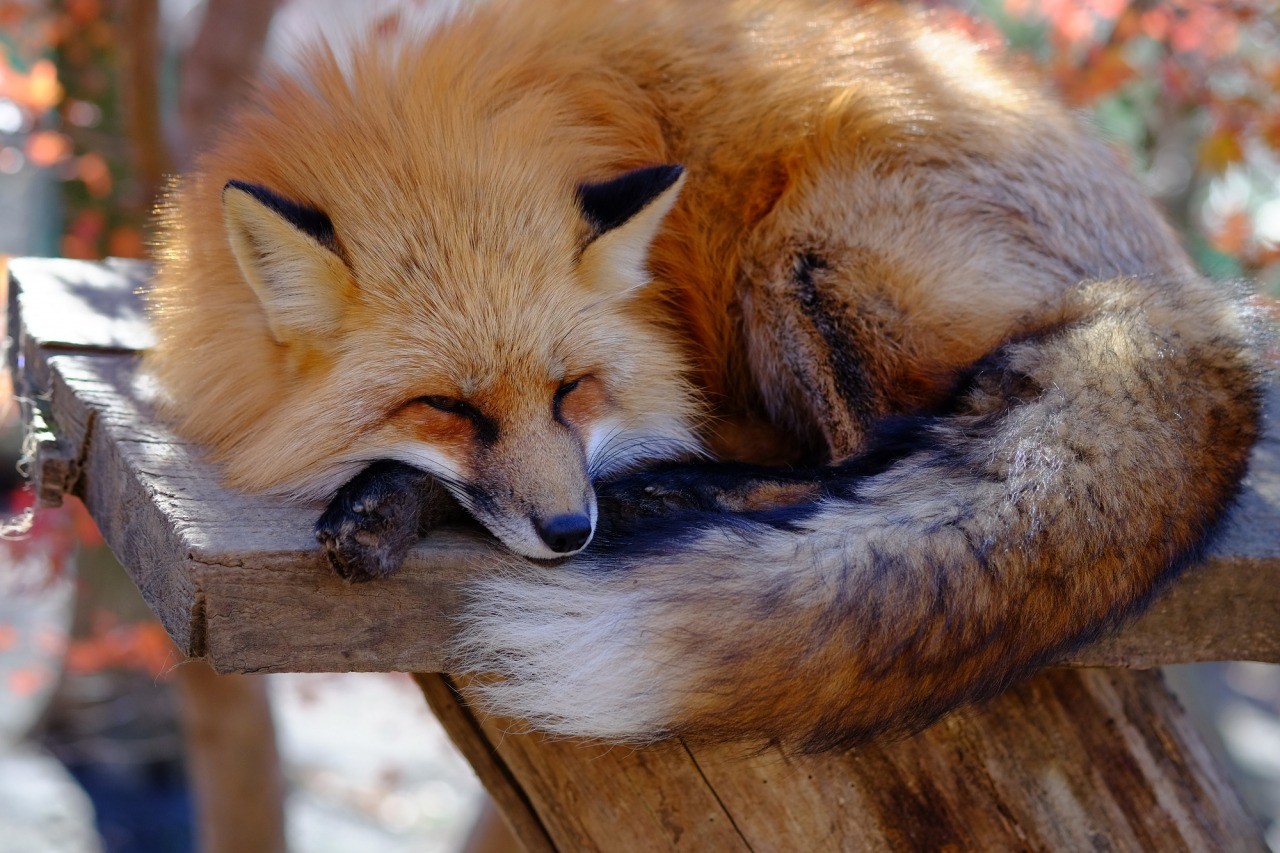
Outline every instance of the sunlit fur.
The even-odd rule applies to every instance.
[[[692,423],[698,411],[676,340],[632,293],[638,272],[587,263],[598,252],[573,196],[577,183],[653,162],[634,146],[634,128],[603,129],[596,123],[607,93],[568,105],[550,86],[516,100],[488,81],[443,69],[418,50],[391,60],[377,40],[356,56],[340,59],[319,48],[302,61],[303,77],[273,77],[174,189],[164,207],[152,314],[161,341],[149,361],[167,394],[164,410],[184,434],[209,446],[233,486],[325,498],[368,461],[387,457],[425,464],[510,547],[531,556],[556,556],[533,535],[529,515],[592,510],[587,469],[616,469],[697,449]],[[249,208],[251,228],[315,287],[298,309],[273,320],[240,271],[224,223],[223,186],[232,179],[258,185],[329,215],[345,262],[331,275],[314,274],[335,257],[318,246],[290,247],[285,234],[267,233],[270,215]],[[466,398],[498,422],[498,441],[483,447],[460,421],[450,425],[413,399],[428,396]],[[589,376],[594,404],[575,421],[573,408],[586,386],[566,398],[568,431],[552,417],[557,384]],[[333,313],[336,328],[274,328],[286,320]],[[228,204],[228,225],[245,218]],[[601,457],[585,458],[588,443]]]
[[[934,413],[888,463],[786,520],[750,515],[705,519],[662,544],[637,542],[551,570],[517,562],[476,580],[453,662],[496,676],[482,694],[489,707],[558,733],[640,742],[664,736],[745,737],[818,750],[924,725],[959,703],[991,694],[1131,611],[1196,550],[1231,500],[1257,431],[1258,387],[1247,313],[1229,291],[1201,282],[1169,229],[1123,168],[1061,108],[964,41],[897,9],[803,2],[552,2],[494,3],[459,17],[388,67],[375,43],[356,53],[348,78],[323,51],[311,55],[301,79],[272,80],[173,197],[161,257],[157,368],[185,432],[212,445],[237,484],[325,492],[355,460],[383,453],[386,411],[466,367],[506,387],[540,375],[549,350],[601,372],[617,408],[601,421],[622,432],[589,444],[677,455],[692,410],[686,377],[709,407],[701,442],[723,458],[805,463],[856,458],[892,416]],[[284,348],[274,343],[224,244],[217,194],[228,177],[260,182],[331,214],[355,271],[341,334]],[[654,281],[626,301],[603,301],[572,273],[581,231],[572,206],[574,184],[657,163],[681,163],[689,179],[649,256]],[[554,458],[530,446],[530,465],[555,466]]]

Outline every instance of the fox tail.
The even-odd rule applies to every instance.
[[[960,704],[990,696],[1120,621],[1194,558],[1232,502],[1260,425],[1259,312],[1220,286],[1197,280],[1121,279],[1080,285],[1035,333],[1006,343],[967,373],[944,413],[910,418],[868,449],[877,462],[833,469],[825,497],[783,510],[668,518],[558,569],[513,561],[473,582],[450,665],[489,675],[476,690],[481,707],[552,733],[638,743],[674,735],[777,743],[800,752],[848,747],[877,735],[917,731]]]

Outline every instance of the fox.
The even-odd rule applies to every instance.
[[[555,735],[641,744],[672,737],[769,743],[812,753],[915,732],[960,706],[989,698],[1135,613],[1199,554],[1231,507],[1260,427],[1264,324],[1243,288],[1205,280],[1140,184],[1078,118],[1008,60],[908,8],[801,0],[737,0],[705,5],[661,0],[496,0],[461,8],[429,32],[359,39],[345,52],[317,44],[286,71],[271,71],[162,203],[151,309],[158,340],[146,363],[163,390],[162,415],[208,453],[231,486],[326,505],[315,530],[329,564],[349,582],[374,582],[397,571],[413,543],[453,517],[473,517],[500,545],[471,582],[448,659],[451,670],[483,674],[472,695],[482,708]]]

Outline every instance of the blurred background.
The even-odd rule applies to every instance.
[[[150,210],[168,175],[183,169],[262,61],[288,63],[292,48],[319,35],[332,39],[444,13],[464,2],[403,0],[0,0],[0,256],[145,257]],[[0,851],[189,851],[197,838],[184,768],[177,655],[78,505],[38,513],[29,532],[0,531]],[[1280,8],[1274,0],[975,0],[928,5],[942,25],[964,29],[994,50],[1012,51],[1026,74],[1038,75],[1084,113],[1159,199],[1201,267],[1214,278],[1255,280],[1261,292],[1280,297]],[[403,674],[266,675],[286,787],[285,812],[290,849],[297,851],[442,851],[458,849],[481,806],[480,786],[429,714],[416,687]],[[1168,668],[1167,676],[1233,771],[1273,850],[1280,851],[1280,666],[1232,663]],[[9,390],[0,387],[0,488],[4,518],[19,518],[30,501],[17,470],[21,436]]]

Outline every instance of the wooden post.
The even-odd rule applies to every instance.
[[[260,675],[218,675],[202,661],[190,661],[174,670],[181,700],[187,777],[194,797],[198,831],[198,849],[203,853],[282,853],[286,849],[283,805],[284,787],[265,682]]]
[[[499,806],[518,809],[513,831],[535,824],[532,849],[627,851],[704,850],[1113,850],[1264,851],[1258,828],[1243,809],[1223,771],[1157,673],[1122,670],[1057,670],[1045,672],[983,707],[959,712],[918,736],[898,743],[875,744],[840,755],[789,756],[774,748],[752,753],[743,747],[671,743],[640,749],[550,739],[520,732],[511,721],[474,719],[456,692],[442,693],[434,676],[418,681],[451,737],[468,756],[483,752],[494,767],[480,776]]]

